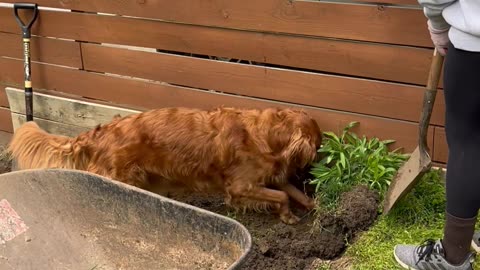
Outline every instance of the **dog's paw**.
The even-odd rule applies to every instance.
[[[300,220],[300,218],[291,213],[289,213],[280,216],[281,221],[285,223],[285,224],[292,225],[298,223]]]
[[[314,200],[313,199],[309,199],[307,203],[305,205],[306,209],[309,210],[313,210],[316,206],[316,204]]]

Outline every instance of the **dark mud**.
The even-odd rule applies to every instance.
[[[244,213],[236,213],[225,205],[222,198],[218,197],[176,195],[170,197],[174,199],[214,212],[228,216],[235,219],[247,227],[253,237],[253,249],[245,265],[245,269],[254,269],[271,270],[276,269],[294,270],[313,269],[311,265],[320,260],[330,260],[339,258],[345,250],[347,241],[351,241],[358,233],[367,230],[376,219],[379,200],[378,195],[363,186],[359,186],[348,192],[344,193],[340,201],[339,210],[334,214],[327,214],[319,217],[313,213],[306,213],[301,210],[292,208],[299,217],[303,217],[300,223],[295,225],[287,225],[283,223],[273,214],[248,212]]]

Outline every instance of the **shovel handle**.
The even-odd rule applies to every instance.
[[[435,48],[433,55],[431,66],[428,77],[427,85],[424,93],[423,108],[420,119],[419,132],[419,144],[420,152],[428,154],[429,150],[427,142],[427,136],[429,124],[435,101],[438,86],[443,65],[444,58]]]
[[[34,3],[15,3],[13,7],[15,17],[22,31],[23,41],[24,67],[25,98],[26,120],[29,121],[33,121],[33,92],[31,80],[31,63],[30,46],[31,32],[30,30],[37,17],[38,13],[38,5]],[[28,23],[24,23],[21,19],[18,13],[18,9],[28,9],[33,10],[33,15]]]
[[[31,36],[31,32],[30,30],[37,17],[38,13],[38,5],[35,3],[14,3],[14,4],[13,8],[15,17],[18,23],[22,30],[23,39],[24,38],[30,38]],[[18,14],[18,9],[28,9],[33,10],[33,15],[28,23],[23,22]]]

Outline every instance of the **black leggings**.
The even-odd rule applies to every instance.
[[[446,106],[446,133],[449,150],[447,169],[446,191],[447,207],[447,213],[460,218],[472,218],[476,216],[480,206],[480,53],[459,50],[450,45],[446,57],[444,67],[444,90]]]

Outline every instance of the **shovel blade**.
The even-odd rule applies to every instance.
[[[395,204],[407,194],[431,167],[431,159],[428,153],[420,151],[418,146],[411,155],[408,161],[398,170],[396,175],[392,181],[390,185],[384,201],[384,206],[383,213],[386,214],[392,209]]]

